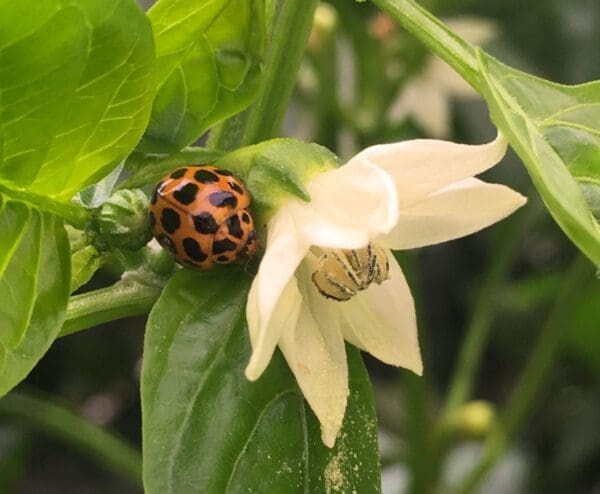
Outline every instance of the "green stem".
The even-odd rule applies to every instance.
[[[481,94],[481,81],[478,69],[478,64],[474,47],[454,33],[437,18],[412,0],[371,0],[375,4],[394,18],[398,23],[432,50],[452,67]]]
[[[83,207],[76,204],[59,202],[45,196],[24,191],[12,189],[0,183],[0,194],[4,194],[10,199],[32,205],[36,209],[53,213],[65,219],[66,222],[79,229],[84,229],[91,217],[90,213]]]
[[[406,461],[410,467],[411,476],[408,490],[408,494],[426,494],[432,492],[436,480],[434,458],[436,439],[432,432],[433,419],[427,396],[429,388],[425,377],[417,376],[413,374],[408,374],[403,377],[402,383],[406,398],[407,426],[406,434],[409,445],[409,449]]]
[[[580,290],[587,278],[593,272],[588,261],[580,255],[568,271],[560,293],[552,308],[525,369],[502,414],[498,425],[492,432],[486,442],[484,452],[480,461],[470,473],[458,491],[461,494],[469,494],[473,493],[506,450],[514,434],[531,410],[548,374],[550,368],[558,352],[563,335],[570,328],[569,321],[572,311],[580,295]]]
[[[82,418],[64,407],[44,398],[30,396],[19,393],[13,392],[0,399],[0,414],[22,421],[62,441],[69,443],[93,457],[111,469],[121,474],[141,486],[142,475],[141,470],[142,463],[140,453],[134,448],[121,439]]]
[[[460,351],[455,371],[450,384],[442,420],[447,419],[462,405],[470,398],[478,371],[498,307],[497,299],[506,281],[510,269],[519,251],[522,241],[521,231],[539,214],[541,207],[533,205],[519,213],[499,227],[498,237],[485,278],[479,292],[473,313],[466,330],[466,335]]]
[[[278,136],[282,122],[285,116],[312,25],[315,9],[319,0],[285,0],[280,2],[272,34],[265,58],[265,69],[258,97],[251,107],[245,112],[227,121],[211,135],[210,146],[218,149],[230,150],[260,142]]]
[[[74,296],[70,299],[67,309],[66,319],[59,336],[65,336],[109,321],[148,313],[158,298],[162,290],[162,284],[145,284],[136,279],[125,278],[109,287]]]

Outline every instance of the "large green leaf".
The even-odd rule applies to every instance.
[[[277,351],[264,375],[255,383],[246,381],[243,371],[249,357],[250,345],[244,323],[244,305],[250,279],[244,271],[232,268],[201,274],[182,269],[171,280],[151,313],[147,326],[142,377],[144,479],[146,491],[151,494],[278,492],[292,493],[321,492],[379,492],[379,470],[374,409],[367,375],[358,352],[349,348],[351,394],[344,427],[335,447],[331,451],[321,443],[318,423],[305,403],[283,358]]]
[[[480,51],[479,61],[484,83],[483,93],[490,108],[492,119],[503,132],[523,161],[536,187],[551,214],[569,237],[596,265],[600,267],[600,226],[592,212],[600,210],[600,81],[577,86],[566,86],[552,83],[512,69]]]
[[[67,235],[60,219],[48,213],[42,213],[21,203],[9,201],[0,194],[0,392],[0,397],[25,377],[46,351],[59,332],[64,318],[70,287],[70,271],[69,246]]]
[[[153,66],[153,40],[149,22],[134,0],[18,0],[0,0],[0,143],[0,182],[12,188],[66,201],[75,193],[107,173],[136,145],[147,123],[154,93]]]
[[[157,54],[157,76],[160,82],[160,88],[154,102],[150,124],[143,141],[142,149],[165,152],[165,148],[178,150],[191,143],[214,124],[244,109],[257,93],[261,70],[261,64],[265,41],[265,11],[264,0],[218,0],[199,2],[191,0],[159,0],[149,12],[155,34]]]

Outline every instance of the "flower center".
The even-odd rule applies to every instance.
[[[338,301],[346,301],[353,297],[358,291],[365,290],[373,282],[380,284],[389,278],[389,263],[385,250],[376,245],[369,243],[365,248],[349,250],[338,249],[334,250],[325,250],[319,259],[319,265],[312,275],[312,281],[320,293],[324,297]]]

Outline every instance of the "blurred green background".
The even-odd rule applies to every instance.
[[[551,493],[600,493],[600,281],[589,276],[564,293],[566,275],[577,253],[543,208],[516,156],[510,154],[502,165],[486,175],[485,180],[508,184],[529,197],[528,206],[501,224],[468,238],[400,255],[416,300],[426,373],[422,380],[367,358],[374,386],[380,424],[384,493],[406,493],[420,447],[426,451],[428,439],[415,419],[434,420],[443,401],[467,326],[482,323],[477,317],[485,314],[492,334],[477,381],[475,397],[487,405],[469,409],[472,415],[456,427],[441,466],[443,491],[459,479],[482,452],[478,435],[487,428],[485,411],[502,405],[511,393],[540,331],[558,311],[564,313],[565,337],[560,343],[560,353],[532,410],[507,453],[480,490],[485,494]],[[347,0],[334,0],[320,7],[283,133],[325,145],[344,158],[371,144],[418,137],[443,137],[467,143],[483,143],[495,135],[483,102],[455,81],[449,70],[371,5]],[[600,78],[600,3],[596,0],[442,0],[421,2],[468,39],[484,44],[487,50],[508,64],[557,82],[573,84]],[[20,388],[24,393],[49,393],[89,419],[140,445],[140,405],[138,389],[144,318],[119,321],[58,340]],[[136,493],[138,488],[67,444],[0,410],[0,493]],[[84,290],[103,286],[114,281],[110,272],[101,271]],[[555,308],[559,297],[568,307]]]

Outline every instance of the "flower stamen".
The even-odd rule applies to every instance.
[[[351,299],[358,291],[365,290],[373,282],[380,284],[389,278],[389,262],[385,250],[376,245],[369,243],[365,248],[346,250],[341,249],[325,250],[319,259],[319,266],[313,273],[311,278],[319,293],[327,298],[338,301],[345,301]]]

